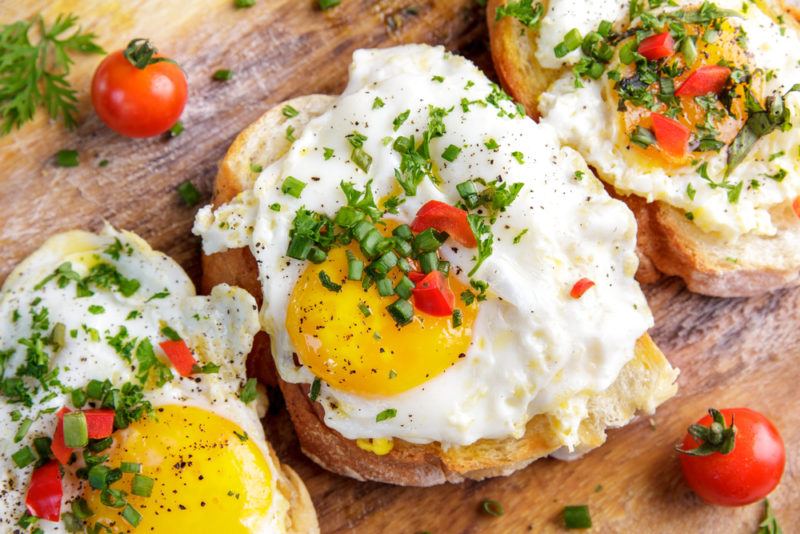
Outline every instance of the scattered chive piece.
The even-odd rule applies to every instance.
[[[340,4],[341,0],[318,0],[318,4],[321,10],[327,10],[337,6]]]
[[[92,488],[100,490],[106,489],[108,485],[108,478],[111,470],[107,466],[100,464],[91,467],[88,472],[88,480]]]
[[[88,428],[85,413],[78,411],[63,415],[64,444],[69,448],[80,448],[85,447],[88,443]]]
[[[414,237],[413,233],[410,228],[408,224],[403,224],[396,227],[392,232],[394,236],[402,239],[408,241],[413,239]]]
[[[584,171],[579,170],[574,172],[574,177],[577,181],[581,181],[585,175]]]
[[[281,192],[285,194],[289,195],[295,198],[300,198],[302,192],[306,185],[303,181],[297,179],[291,176],[287,176],[283,183],[281,187]]]
[[[591,528],[592,524],[588,506],[586,505],[577,505],[573,506],[565,506],[563,513],[564,521],[566,529],[586,529]]]
[[[467,179],[467,181],[457,184],[456,189],[462,199],[468,208],[472,209],[478,206],[480,201],[476,185],[473,181]]]
[[[128,462],[121,462],[120,466],[120,470],[124,473],[140,473],[142,466],[140,463]]]
[[[358,147],[353,149],[351,153],[351,161],[362,170],[366,173],[369,169],[371,165],[372,161],[372,157],[362,148]]]
[[[77,408],[82,408],[85,404],[87,399],[86,394],[82,389],[73,389],[71,392],[71,398],[73,405]]]
[[[523,164],[524,162],[524,155],[522,152],[518,151],[513,151],[511,154],[516,160],[519,164]]]
[[[105,312],[105,308],[103,306],[97,305],[90,305],[88,309],[88,313],[95,315],[102,314]]]
[[[333,148],[324,147],[324,156],[323,154],[324,160],[328,160],[333,156],[334,152]]]
[[[384,107],[385,104],[383,100],[379,97],[375,97],[375,98],[373,102],[372,109],[378,109]]]
[[[233,74],[232,70],[228,69],[219,69],[212,74],[212,79],[216,81],[228,81],[232,78]]]
[[[428,228],[414,237],[413,244],[414,250],[418,253],[434,252],[441,246],[441,242],[436,235],[432,228]]]
[[[92,516],[94,512],[90,508],[86,500],[82,498],[78,498],[72,502],[71,507],[72,512],[78,520],[82,521]],[[83,530],[81,529],[79,532]]]
[[[135,474],[131,484],[131,493],[134,495],[144,497],[150,497],[151,495],[154,482],[152,478],[139,474]]]
[[[291,142],[295,141],[296,139],[294,135],[295,128],[292,126],[287,126],[285,136],[286,139]]]
[[[397,131],[403,123],[407,120],[410,115],[410,110],[406,110],[398,115],[393,121],[393,131]]]
[[[462,324],[462,313],[460,309],[454,309],[452,315],[452,324],[454,328],[459,328]]]
[[[180,135],[184,132],[185,128],[182,122],[178,120],[168,131],[168,135],[170,138],[174,138]]]
[[[239,396],[241,401],[247,404],[255,400],[257,395],[256,384],[257,384],[256,379],[250,377],[247,381],[241,391]]]
[[[109,162],[109,160],[107,159],[102,159],[98,164],[98,166],[102,168],[108,166]]]
[[[499,148],[499,144],[497,143],[495,139],[491,138],[484,143],[486,147],[487,148],[491,150],[496,150]]]
[[[234,0],[234,7],[237,8],[247,8],[251,7],[255,5],[255,0]]]
[[[184,204],[190,207],[194,206],[200,201],[200,193],[191,181],[186,180],[177,186],[177,191]]]
[[[346,253],[348,264],[348,280],[361,280],[363,273],[363,269],[364,265],[362,261],[356,258],[352,251],[348,250],[347,249]]]
[[[412,294],[412,290],[414,289],[415,285],[407,276],[403,276],[394,288],[394,292],[400,297],[407,300],[411,298]]]
[[[376,281],[376,285],[378,292],[380,296],[390,296],[394,294],[394,289],[392,285],[392,281],[388,278],[383,278]]]
[[[182,338],[174,329],[167,325],[166,325],[161,329],[161,333],[171,341],[180,341]]]
[[[281,208],[281,205],[278,203],[274,203],[269,206],[269,207],[272,211],[279,212],[280,212]]]
[[[483,512],[487,514],[495,517],[499,517],[504,514],[504,510],[500,502],[490,499],[486,499],[481,502],[481,508]]]
[[[327,289],[333,292],[338,292],[342,290],[342,286],[333,282],[325,271],[321,270],[319,273],[319,278],[323,286]]]
[[[252,163],[251,162],[249,167],[251,172],[256,173],[261,173],[263,170],[263,166],[259,164]]]
[[[444,151],[442,154],[442,158],[449,162],[453,162],[461,152],[461,148],[458,147],[452,144],[450,144]]]
[[[358,307],[361,312],[364,316],[364,317],[368,317],[371,315],[371,311],[369,307],[366,303],[362,302],[358,303]]]
[[[439,271],[446,275],[449,274],[450,268],[450,262],[448,261],[442,260],[438,262],[437,269]]]
[[[418,259],[421,268],[424,273],[427,274],[438,269],[439,260],[436,252],[428,252],[420,255]]]
[[[300,260],[306,260],[313,245],[311,239],[305,236],[297,235],[291,239],[286,253],[288,257]]]
[[[295,117],[299,115],[299,112],[295,108],[290,105],[287,105],[282,108],[282,113],[285,117],[290,118],[291,118]]]
[[[556,45],[554,49],[554,53],[557,58],[562,58],[579,47],[583,41],[580,31],[576,28],[571,30],[564,36],[564,40]]]
[[[397,413],[396,409],[392,408],[389,408],[385,410],[376,415],[376,422],[381,422],[395,417]]]
[[[29,446],[26,446],[15,453],[11,455],[13,461],[18,468],[24,468],[36,461],[36,458],[32,450]]]
[[[646,148],[656,143],[656,139],[652,131],[641,126],[637,126],[631,134],[630,137],[631,142],[643,148]]]
[[[19,443],[25,436],[30,428],[30,427],[33,422],[33,420],[27,417],[22,420],[14,438],[14,443]]]
[[[314,381],[313,381],[310,389],[309,396],[310,400],[316,401],[319,396],[320,391],[321,387],[321,382],[319,378],[315,377]]]
[[[441,83],[444,81],[444,77],[440,75],[434,75],[431,80],[439,83]]]
[[[524,235],[528,232],[528,228],[525,228],[518,234],[513,238],[513,243],[515,244],[519,244]]]
[[[312,246],[309,252],[307,259],[315,264],[319,264],[327,259],[327,253],[323,250],[315,246]]]
[[[134,527],[138,526],[142,518],[141,514],[134,508],[130,504],[126,504],[123,510],[120,515],[132,526]],[[235,0],[238,2],[250,2],[253,0]]]
[[[55,156],[55,162],[57,166],[62,167],[75,167],[79,165],[79,158],[77,150],[63,149],[57,152]]]
[[[398,299],[398,300],[388,306],[387,305],[387,310],[394,320],[397,325],[401,326],[410,323],[413,317],[413,307],[406,299]]]

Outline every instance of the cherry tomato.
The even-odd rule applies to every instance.
[[[706,502],[727,506],[741,506],[762,500],[779,484],[785,465],[785,451],[782,439],[776,428],[764,415],[747,408],[720,409],[720,422],[724,420],[722,434],[718,433],[721,426],[716,427],[717,435],[730,436],[730,424],[734,425],[736,430],[733,436],[733,448],[726,454],[719,452],[718,445],[696,438],[698,427],[712,428],[712,415],[705,416],[692,426],[683,441],[681,451],[689,451],[698,447],[714,450],[707,455],[680,454],[680,460],[683,473],[689,486]],[[726,450],[724,442],[721,449]]]
[[[157,54],[155,49],[147,40],[137,39],[130,42],[127,48],[113,53],[106,57],[97,68],[92,83],[92,102],[96,112],[103,122],[113,130],[123,135],[131,137],[148,137],[164,133],[178,121],[187,100],[187,83],[186,76],[177,64]]]

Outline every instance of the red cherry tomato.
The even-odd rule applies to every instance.
[[[666,152],[675,156],[684,156],[688,149],[688,144],[691,133],[687,127],[675,120],[658,113],[651,113],[653,127],[653,131],[659,146]]]
[[[792,205],[793,210],[796,215],[800,218],[800,197],[796,197]]]
[[[674,54],[674,41],[669,32],[663,32],[644,39],[638,46],[638,53],[651,61],[669,57]]]
[[[785,451],[782,439],[776,428],[764,415],[747,408],[720,409],[726,428],[733,422],[736,428],[733,449],[728,453],[712,452],[706,456],[680,455],[682,471],[689,486],[706,502],[727,506],[741,506],[762,500],[779,484],[785,465]],[[700,446],[700,442],[688,433],[681,444],[684,451]],[[708,415],[698,421],[697,425],[708,427],[712,422],[712,417]]]
[[[102,121],[114,131],[129,137],[148,137],[164,133],[177,122],[183,111],[187,98],[187,81],[185,75],[178,65],[156,54],[156,50],[145,40],[138,39],[131,42],[126,49],[115,52],[106,57],[97,68],[92,83],[92,102],[95,110]]]

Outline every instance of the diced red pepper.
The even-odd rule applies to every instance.
[[[794,201],[792,205],[792,207],[796,215],[800,218],[800,197],[797,197]]]
[[[66,447],[64,436],[63,419],[64,414],[71,412],[67,407],[63,407],[56,413],[57,419],[57,424],[51,442],[51,451],[56,459],[63,465],[67,465],[72,455],[72,449]]]
[[[426,275],[422,272],[418,271],[409,271],[407,274],[408,278],[416,285],[417,284],[424,279]]]
[[[35,469],[32,474],[25,501],[27,509],[32,516],[50,521],[59,521],[63,491],[60,467],[57,461],[51,461]]]
[[[477,241],[469,225],[466,211],[439,201],[431,200],[421,207],[410,227],[413,231],[418,233],[430,228],[447,233],[458,242],[467,247],[473,248],[477,246]]]
[[[88,409],[83,411],[87,421],[88,435],[89,439],[103,439],[112,435],[115,415],[114,409]]]
[[[455,302],[455,296],[450,287],[446,276],[441,271],[432,271],[423,278],[416,286],[413,290],[414,305],[419,310],[430,315],[437,316],[448,316],[452,314]]]
[[[675,96],[685,96],[692,97],[705,95],[711,93],[717,94],[721,91],[731,74],[731,69],[727,67],[716,65],[710,65],[701,67],[692,72],[679,88],[675,92]]]
[[[581,297],[586,291],[596,284],[588,278],[582,278],[574,284],[570,292],[570,297],[577,299]]]
[[[641,41],[637,50],[639,54],[652,61],[669,57],[674,54],[674,41],[669,32],[664,32],[659,34],[653,35]]]
[[[654,133],[659,146],[668,153],[677,156],[684,156],[688,149],[688,144],[691,133],[687,127],[675,120],[658,113],[651,113],[653,129]]]
[[[197,362],[184,340],[173,341],[169,340],[160,343],[160,346],[167,356],[178,373],[185,377],[191,375],[194,367]]]

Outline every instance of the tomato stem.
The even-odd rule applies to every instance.
[[[154,57],[158,51],[148,39],[141,38],[137,38],[130,41],[123,53],[124,57],[136,68],[142,70],[149,65],[161,62],[166,62],[175,63],[170,59],[162,57]]]
[[[723,414],[718,409],[710,408],[709,413],[712,418],[712,423],[707,426],[697,424],[693,424],[688,428],[688,432],[696,441],[701,442],[699,446],[693,449],[685,450],[679,447],[675,448],[680,453],[695,456],[707,456],[717,452],[721,454],[728,454],[734,450],[737,429],[734,423],[734,418],[732,414],[731,419],[731,423],[730,427],[726,427]]]

